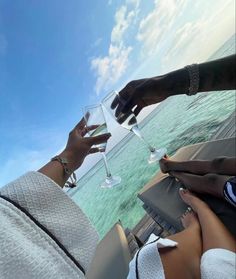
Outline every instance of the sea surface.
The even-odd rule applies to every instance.
[[[105,177],[105,172],[102,160],[82,177],[78,184],[78,188],[72,194],[72,198],[82,209],[87,215],[98,231],[101,238],[105,235],[108,230],[120,219],[123,225],[132,229],[143,216],[145,212],[142,208],[142,202],[137,198],[137,194],[152,177],[158,172],[159,168],[158,164],[148,165],[147,160],[149,154],[145,145],[135,136],[131,132],[108,153],[108,160],[112,173],[119,175],[122,179],[121,184],[117,187],[110,189],[103,189],[99,186]],[[235,109],[235,91],[222,91],[213,93],[203,93],[193,96],[176,96],[169,98],[159,105],[140,125],[142,132],[152,145],[156,147],[166,147],[170,155],[174,153],[177,149],[183,146],[195,143],[209,140],[219,126]],[[235,34],[215,53],[208,59],[210,60],[235,53]]]

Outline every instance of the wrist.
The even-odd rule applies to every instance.
[[[167,92],[168,96],[170,96],[182,94],[187,94],[189,89],[189,78],[188,71],[184,68],[168,73],[163,77],[165,81],[167,88]]]
[[[62,151],[58,156],[59,156],[66,159],[68,162],[67,164],[69,169],[73,172],[74,171],[79,167],[79,162],[78,158],[75,153],[69,150],[66,149]]]

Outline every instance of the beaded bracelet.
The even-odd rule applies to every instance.
[[[194,95],[198,92],[199,86],[199,68],[198,64],[193,64],[185,67],[188,71],[189,75],[189,90],[187,94],[187,95],[192,96],[190,95]]]
[[[68,167],[68,163],[69,163],[67,159],[59,156],[56,156],[52,158],[51,161],[58,161],[63,166],[64,172],[65,174],[69,175],[69,178],[67,182],[66,182],[64,186],[69,188],[73,188],[77,186],[77,180],[75,172],[74,172],[69,168]],[[70,178],[71,181],[69,181]]]

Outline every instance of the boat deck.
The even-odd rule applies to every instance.
[[[143,204],[143,208],[145,209],[147,213],[145,215],[133,229],[131,230],[127,228],[126,230],[126,234],[128,241],[130,250],[132,257],[138,249],[142,244],[146,242],[150,235],[153,233],[162,237],[165,237],[172,234],[176,233],[175,229],[150,208],[147,205]],[[215,140],[228,138],[236,136],[236,111],[234,111],[220,126],[210,140]]]

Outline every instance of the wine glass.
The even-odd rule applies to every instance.
[[[98,105],[93,105],[85,107],[84,112],[84,118],[86,122],[86,126],[88,127],[94,125],[98,125],[98,127],[92,131],[88,131],[88,135],[91,137],[97,136],[102,134],[107,133],[107,126],[104,115],[102,106],[100,104]],[[102,182],[101,187],[104,188],[109,188],[113,187],[117,185],[121,182],[121,178],[118,176],[114,176],[112,175],[108,165],[106,155],[105,153],[107,142],[104,142],[93,147],[97,147],[102,155],[105,168],[106,172],[106,178],[104,182]]]
[[[116,116],[116,108],[112,109],[111,106],[112,103],[115,98],[119,98],[119,102],[123,103],[125,102],[120,95],[115,91],[113,91],[105,97],[102,102],[103,105],[106,109],[112,116],[122,127],[131,131],[141,140],[142,140],[149,150],[150,151],[150,155],[148,161],[150,164],[158,161],[166,154],[167,150],[166,148],[162,148],[158,149],[155,148],[151,145],[148,142],[143,136],[140,131],[137,121],[137,119],[132,110],[124,115],[121,111],[118,116],[117,114]]]

